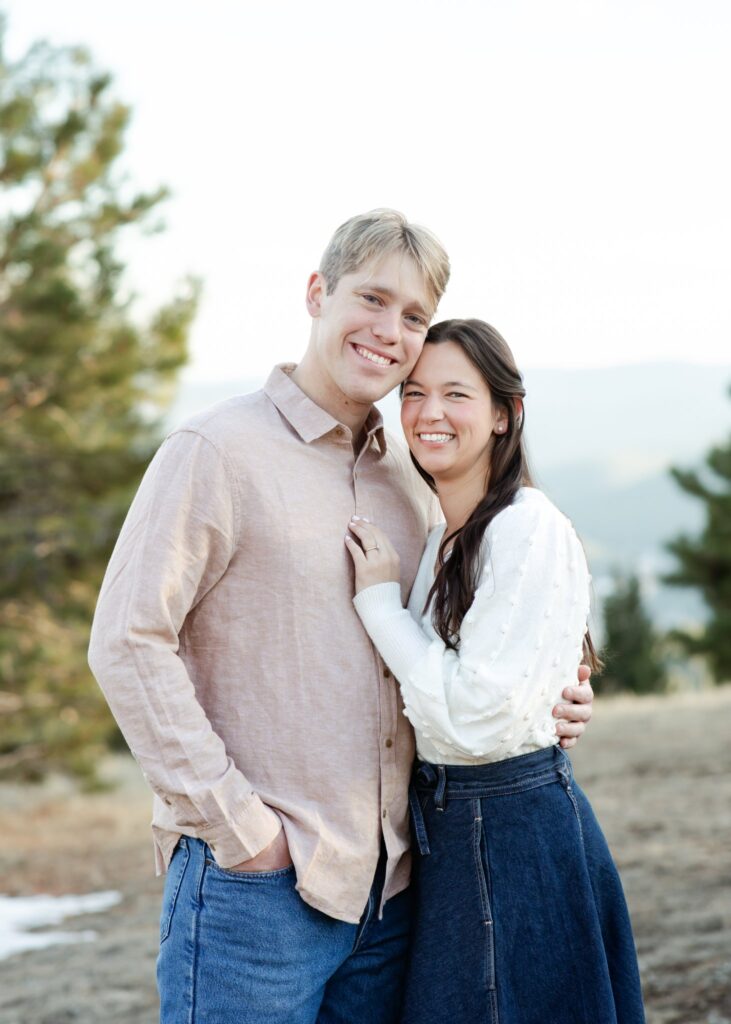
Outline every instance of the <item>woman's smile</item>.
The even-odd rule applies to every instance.
[[[415,434],[420,443],[430,447],[443,446],[455,439],[455,435],[451,433],[439,432],[423,432]]]

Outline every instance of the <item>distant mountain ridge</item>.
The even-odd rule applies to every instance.
[[[574,523],[583,540],[598,582],[616,566],[638,570],[646,577],[646,591],[655,617],[665,625],[700,617],[702,607],[694,594],[657,586],[657,575],[671,566],[663,543],[681,531],[696,533],[702,522],[700,504],[686,496],[669,477],[668,466],[697,464],[712,444],[724,442],[731,431],[731,400],[727,392],[731,379],[731,364],[706,366],[690,364],[652,364],[581,370],[533,369],[526,372],[526,439],[537,482]],[[254,390],[262,385],[263,377],[218,383],[183,383],[167,422],[175,425],[199,410],[229,396]],[[392,393],[379,404],[388,427],[399,434],[398,397]]]

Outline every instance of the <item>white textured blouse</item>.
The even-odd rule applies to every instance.
[[[537,488],[520,488],[512,505],[498,514],[487,528],[481,550],[481,570],[474,599],[461,624],[459,650],[449,650],[433,628],[430,608],[422,612],[434,578],[434,569],[445,524],[431,531],[406,610],[402,605],[398,583],[378,584],[365,589],[354,597],[354,604],[368,634],[401,686],[406,715],[414,726],[419,758],[433,763],[462,764],[494,762],[558,743],[552,711],[565,686],[575,682],[589,613],[590,580],[583,549],[568,519]]]

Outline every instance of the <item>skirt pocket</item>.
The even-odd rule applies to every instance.
[[[472,802],[473,816],[472,848],[480,897],[485,943],[484,976],[485,986],[489,991],[494,992],[496,987],[494,924],[492,908],[489,862],[483,824],[481,800],[476,799]]]
[[[573,783],[573,775],[570,763],[568,758],[564,753],[564,763],[559,769],[559,778],[563,789],[570,800],[578,825],[579,838],[583,848],[584,843],[583,828],[581,814],[576,794]]]

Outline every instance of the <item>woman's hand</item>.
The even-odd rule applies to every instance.
[[[349,529],[353,534],[345,537],[346,546],[353,560],[355,568],[355,593],[374,585],[390,581],[400,582],[400,559],[387,536],[381,529],[362,517],[353,516],[349,524]]]

